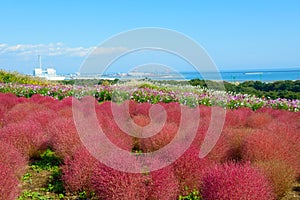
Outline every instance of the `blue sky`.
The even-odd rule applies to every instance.
[[[67,0],[63,1],[55,0],[3,0],[0,4],[0,68],[19,71],[25,73],[30,73],[37,64],[37,54],[43,55],[43,66],[54,67],[61,73],[74,72],[78,70],[85,57],[92,48],[114,35],[127,30],[144,27],[161,27],[178,31],[190,37],[203,46],[221,70],[241,69],[284,68],[300,68],[300,0],[272,0],[218,1],[214,0],[210,1],[198,0],[191,1],[173,0],[165,0],[139,1],[135,0],[119,1],[114,0],[108,1],[75,1]],[[179,70],[185,71],[185,66],[179,66]]]

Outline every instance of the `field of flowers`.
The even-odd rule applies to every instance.
[[[59,165],[63,187],[63,194],[73,194],[79,198],[110,199],[145,199],[149,200],[198,199],[211,200],[222,199],[239,200],[257,199],[264,200],[281,199],[291,192],[293,185],[300,177],[300,124],[299,99],[294,101],[282,99],[272,100],[262,99],[247,95],[233,94],[186,86],[177,88],[162,85],[158,86],[142,83],[137,87],[132,84],[127,83],[123,85],[86,87],[80,86],[49,86],[5,84],[0,85],[0,194],[0,199],[17,199],[22,193],[20,185],[28,166],[34,159],[50,149],[56,154],[61,161]],[[140,170],[144,173],[126,173],[111,168],[98,161],[87,151],[78,134],[73,116],[72,103],[77,102],[78,114],[84,119],[89,119],[89,110],[86,105],[87,101],[96,98],[94,105],[98,123],[109,140],[116,146],[129,152],[131,156],[138,157],[139,153],[153,152],[169,144],[178,132],[181,119],[181,109],[197,109],[200,119],[195,138],[187,150],[177,160],[167,167],[154,171]],[[127,134],[116,123],[112,107],[119,113],[123,112],[122,107],[125,103],[129,104],[129,117],[122,120],[133,120],[138,126],[145,127],[151,122],[150,111],[152,104],[159,104],[167,113],[166,123],[156,135],[148,138],[135,137]],[[211,119],[213,108],[226,109],[225,123],[220,137],[216,145],[205,158],[199,158],[199,151],[207,132]]]
[[[39,94],[43,96],[49,96],[60,100],[64,98],[74,96],[77,98],[81,98],[88,95],[93,96],[100,102],[106,101],[121,102],[125,100],[133,100],[137,102],[157,103],[161,102],[165,103],[174,102],[178,102],[183,105],[194,107],[199,105],[214,106],[219,106],[232,109],[244,107],[254,110],[261,108],[272,108],[293,111],[300,111],[300,100],[292,100],[281,98],[275,99],[275,100],[267,98],[259,98],[252,95],[235,93],[231,92],[219,91],[189,85],[181,86],[177,86],[165,84],[155,85],[151,83],[142,81],[138,82],[127,82],[114,85],[76,86],[78,85],[33,85],[9,83],[0,83],[0,93],[12,93],[20,97],[30,97],[35,94]]]

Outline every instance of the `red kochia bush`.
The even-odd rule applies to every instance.
[[[147,116],[149,113],[149,111],[152,105],[149,103],[140,103],[133,101],[127,101],[129,102],[125,102],[123,103],[128,103],[129,107],[129,112],[131,116],[142,115]]]
[[[178,131],[178,124],[172,123],[165,123],[161,131],[160,131],[152,136],[148,138],[141,138],[139,139],[140,147],[141,148],[143,152],[152,152],[158,150],[169,144],[176,135]],[[152,123],[153,126],[157,125]],[[150,129],[146,130],[149,131],[149,130]]]
[[[40,151],[45,150],[47,147],[48,138],[44,131],[43,130],[40,124],[32,122],[32,121],[27,120],[19,123],[13,123],[6,126],[0,130],[0,140],[13,146],[21,153],[27,158],[36,156],[38,155]]]
[[[228,199],[233,200],[253,200],[257,199],[262,200],[270,200],[274,199],[274,195],[267,179],[259,170],[251,167],[249,163],[244,165],[231,163],[233,164],[229,164],[217,165],[213,168],[205,173],[202,180],[202,195],[205,200]]]
[[[14,95],[10,93],[0,93],[0,101],[1,105],[7,109],[10,109],[17,104],[18,104],[18,98]]]
[[[7,166],[11,169],[14,170],[16,176],[20,177],[24,174],[26,165],[27,164],[26,160],[22,155],[21,153],[16,150],[13,146],[0,141],[0,163],[1,163]]]
[[[246,123],[248,127],[255,128],[262,128],[266,126],[273,120],[272,116],[267,113],[257,112],[254,113],[247,118],[247,122]]]
[[[46,127],[48,123],[56,119],[58,116],[53,110],[45,108],[44,110],[30,113],[26,116],[26,119],[32,121],[34,123],[38,123],[44,128]]]
[[[44,106],[50,109],[54,108],[55,106],[59,101],[50,96],[43,96],[39,94],[36,94],[32,96],[31,97],[29,100],[31,102],[39,104]]]
[[[28,116],[38,112],[45,111],[47,108],[45,106],[30,102],[26,102],[24,103],[20,103],[16,105],[8,111],[5,115],[3,119],[5,125],[12,123],[18,123],[23,121]]]
[[[233,160],[238,161],[242,159],[241,153],[245,139],[246,138],[253,132],[253,130],[249,128],[241,127],[225,127],[222,132],[223,132],[224,136],[226,139],[229,145],[229,150],[226,154],[226,159],[224,160]]]
[[[14,200],[18,197],[20,192],[20,188],[18,186],[19,182],[13,171],[7,166],[1,163],[0,164],[0,200]]]
[[[287,192],[291,190],[295,181],[295,176],[296,176],[295,172],[292,167],[282,161],[275,160],[272,160],[268,161],[263,161],[255,163],[254,162],[254,166],[262,170],[263,173],[267,176],[269,180],[273,190],[276,195],[277,199],[281,199]]]
[[[149,195],[151,191],[151,176],[146,174],[122,172],[111,168],[104,165],[99,162],[93,174],[92,181],[93,187],[98,198],[104,200],[108,199],[121,200],[126,199],[145,200]]]
[[[73,155],[73,154],[77,148],[82,146],[82,144],[75,125],[74,120],[73,118],[68,118],[60,117],[55,120],[49,123],[46,129],[49,135],[50,139],[50,144],[53,148],[57,155],[63,158]]]
[[[247,120],[247,118],[253,114],[253,111],[249,108],[238,108],[240,109],[230,110],[226,110],[225,126],[229,126],[231,127],[233,126],[238,127],[242,127],[246,124]]]
[[[149,197],[146,199],[151,200],[163,199],[166,200],[172,200],[177,199],[180,193],[178,185],[178,183],[174,174],[171,166],[169,166],[162,169],[150,172],[151,178],[151,191]]]
[[[64,165],[62,169],[62,173],[63,173],[62,179],[65,185],[66,190],[69,192],[73,193],[82,191],[91,192],[92,192],[91,178],[94,171],[97,160],[83,147],[79,149],[71,156],[68,156],[64,161]]]
[[[119,126],[118,121],[121,123],[126,123],[130,120],[134,121],[133,120],[130,116],[126,118],[126,115],[122,115],[125,113],[123,112],[128,112],[128,110],[124,109],[124,104],[118,105],[111,102],[105,102],[100,105],[96,106],[96,112],[99,123],[99,125],[101,128],[103,132],[112,143],[118,147],[125,150],[130,151],[131,151],[134,145],[134,137],[122,131]],[[132,132],[132,129],[128,130]],[[114,109],[114,114],[113,112]]]
[[[243,160],[256,161],[279,160],[283,161],[289,164],[294,170],[299,172],[299,157],[297,157],[297,153],[293,152],[290,148],[290,144],[287,140],[282,137],[277,136],[277,134],[266,130],[256,130],[246,138],[241,152],[241,156]]]
[[[199,158],[199,149],[194,147],[195,146],[191,146],[183,155],[172,164],[175,176],[178,182],[181,196],[182,195],[186,195],[195,190],[199,190],[200,188],[200,181],[205,171],[213,165],[213,162],[206,158]]]
[[[170,122],[178,124],[180,123],[181,117],[182,106],[177,102],[171,102],[169,103],[162,103],[158,104],[160,105],[165,109],[167,118],[167,122]]]

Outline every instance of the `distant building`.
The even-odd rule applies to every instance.
[[[58,76],[56,73],[56,69],[52,68],[47,68],[44,70],[42,69],[41,60],[41,56],[38,56],[39,64],[39,68],[35,68],[33,72],[33,76],[44,78],[48,80],[63,80],[66,78],[63,76]]]
[[[43,76],[43,72],[41,68],[35,68],[33,72],[33,76],[38,76],[39,77]]]

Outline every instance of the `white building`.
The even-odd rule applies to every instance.
[[[56,74],[56,70],[53,68],[47,68],[44,70],[43,70],[40,68],[35,68],[33,72],[33,74],[34,76],[44,78],[48,80],[63,80],[66,78],[63,76],[59,76]]]
[[[33,74],[34,76],[44,78],[48,80],[63,80],[66,78],[62,76],[58,76],[56,73],[56,69],[52,68],[47,68],[44,70],[42,69],[41,60],[41,56],[38,56],[39,66],[39,68],[35,68],[33,72]]]

